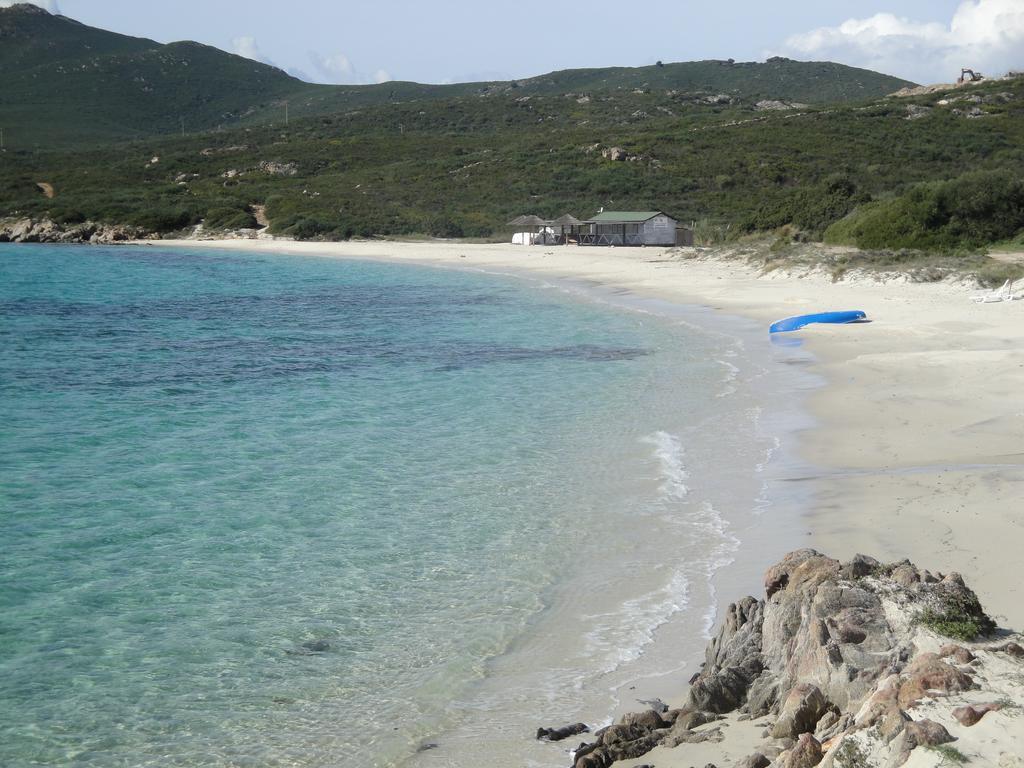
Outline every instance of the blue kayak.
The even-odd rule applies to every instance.
[[[797,330],[809,324],[820,323],[841,324],[855,322],[866,319],[866,313],[859,310],[853,311],[839,311],[810,314],[791,317],[780,320],[772,324],[769,329],[769,333],[787,332]]]

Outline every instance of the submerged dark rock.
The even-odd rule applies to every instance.
[[[583,733],[589,732],[589,727],[583,723],[576,723],[560,727],[552,728],[538,728],[536,735],[536,740],[545,739],[549,741],[559,741],[569,737]]]

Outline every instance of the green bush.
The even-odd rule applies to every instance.
[[[216,207],[208,210],[203,222],[205,228],[215,230],[230,230],[246,228],[257,228],[258,224],[250,211],[229,207]]]
[[[276,225],[275,230],[300,240],[329,240],[334,241],[350,239],[355,232],[352,227],[339,219],[329,219],[311,216],[298,215],[289,218],[280,224]]]
[[[974,592],[949,592],[941,598],[940,606],[927,608],[918,615],[917,621],[940,635],[969,642],[980,635],[989,635],[996,627],[996,623],[986,614]]]
[[[946,744],[947,745],[928,746],[927,749],[936,753],[943,759],[940,765],[952,764],[957,765],[964,764],[970,761],[968,757],[953,746]]]
[[[86,221],[88,217],[80,210],[76,209],[58,209],[51,212],[51,217],[55,223],[62,225],[72,225],[82,223]]]
[[[951,181],[920,184],[898,197],[861,206],[854,214],[830,226],[824,234],[825,242],[852,245],[868,249],[904,248],[952,252],[966,252],[996,241],[1012,239],[1024,231],[1024,181],[1005,171],[986,171],[967,174]]]
[[[859,192],[856,184],[846,176],[838,175],[829,178],[819,184],[787,193],[782,197],[777,197],[761,203],[739,226],[745,232],[774,230],[791,224],[814,237],[819,237],[831,225],[851,212],[857,204],[865,202],[869,197],[864,193]]]
[[[127,215],[125,221],[130,225],[136,226],[150,232],[168,232],[178,230],[197,223],[200,219],[197,213],[192,209],[185,207],[150,204]]]
[[[445,216],[439,216],[430,219],[427,223],[425,232],[433,237],[446,238],[460,238],[464,236],[464,232],[460,223],[452,219]]]

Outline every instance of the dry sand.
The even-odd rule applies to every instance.
[[[793,542],[793,548],[810,545],[838,559],[861,552],[889,561],[906,557],[931,571],[959,571],[1002,627],[1024,630],[1024,593],[1019,576],[1024,546],[1024,301],[980,305],[970,300],[979,290],[953,283],[881,282],[863,277],[834,282],[825,275],[762,275],[745,263],[714,258],[681,258],[663,249],[371,242],[328,244],[241,240],[175,243],[278,252],[442,264],[500,272],[519,271],[595,281],[639,294],[707,306],[765,321],[812,311],[855,309],[866,310],[871,323],[842,326],[815,326],[801,333],[828,384],[809,398],[818,425],[800,436],[800,452],[818,471],[791,481],[811,484],[814,502],[806,520],[807,538]],[[641,759],[664,768],[674,765],[702,765],[724,749],[711,744],[707,756],[686,748]],[[730,730],[751,731],[750,724],[735,723]]]

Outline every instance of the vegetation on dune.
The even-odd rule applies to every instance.
[[[944,745],[928,746],[927,749],[937,754],[942,760],[941,765],[960,765],[970,762],[969,758],[956,748],[945,743]]]
[[[832,224],[825,233],[825,242],[855,245],[862,248],[909,248],[938,251],[953,251],[979,248],[991,243],[1013,238],[1024,230],[1024,180],[1019,175],[1002,169],[967,173],[952,180],[916,185],[900,196],[864,204],[855,214]]]
[[[986,614],[974,593],[964,594],[951,592],[943,600],[941,605],[925,609],[917,618],[918,622],[940,635],[965,641],[971,641],[978,637],[990,634],[996,627],[996,623]]]

